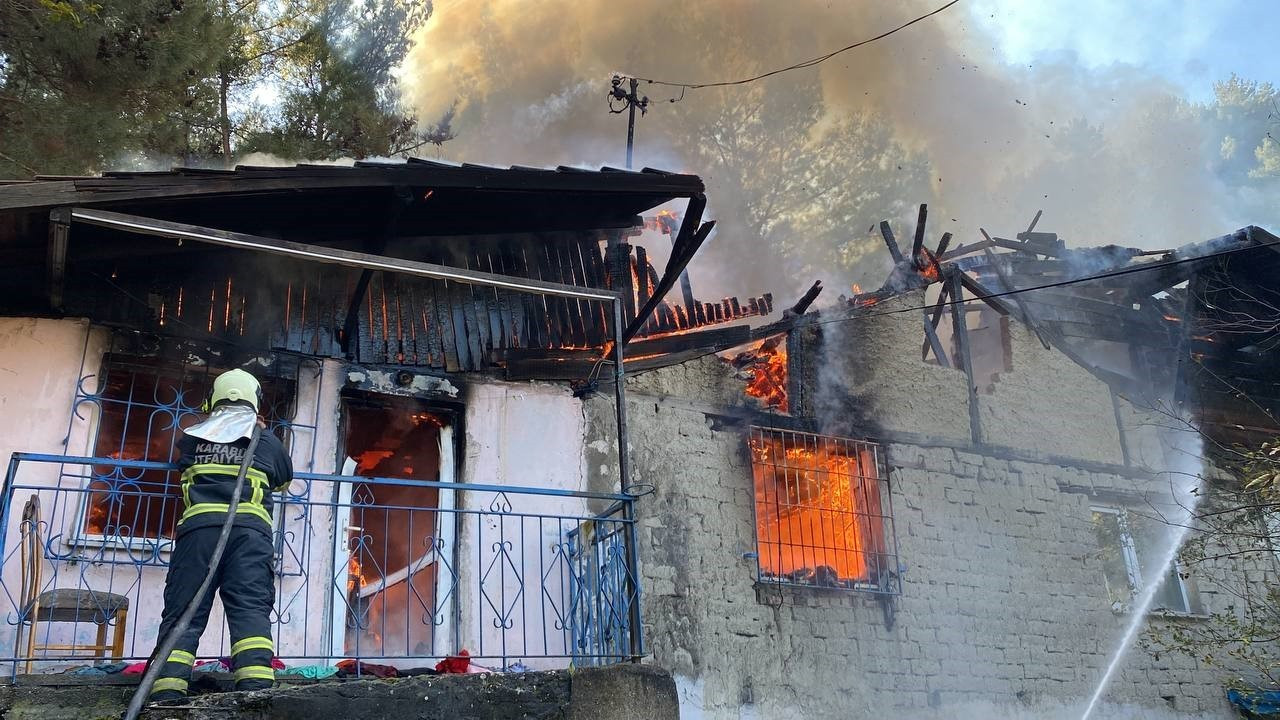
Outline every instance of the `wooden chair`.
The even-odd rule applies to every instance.
[[[43,544],[40,538],[40,502],[34,493],[24,506],[20,530],[21,582],[21,607],[15,641],[15,657],[24,657],[20,653],[23,643],[23,627],[27,626],[25,671],[29,674],[37,651],[71,651],[71,657],[79,657],[75,651],[93,651],[94,659],[104,659],[109,650],[114,661],[123,658],[129,600],[124,595],[77,588],[58,588],[41,592],[43,560]],[[40,624],[92,622],[98,626],[95,644],[39,644]],[[107,643],[107,626],[114,622],[113,642]]]

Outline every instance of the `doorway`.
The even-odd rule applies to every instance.
[[[332,647],[335,656],[370,658],[421,657],[451,652],[453,606],[454,492],[426,483],[454,481],[453,412],[416,399],[365,394],[342,397],[342,452],[346,459],[342,474],[386,480],[340,484],[335,521],[335,593]]]

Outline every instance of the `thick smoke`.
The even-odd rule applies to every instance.
[[[931,202],[931,243],[945,230],[962,242],[977,240],[978,226],[1009,236],[1024,226],[1037,209],[1045,209],[1041,228],[1061,232],[1073,245],[1114,244],[1161,248],[1219,234],[1266,219],[1243,217],[1231,192],[1219,185],[1209,168],[1221,142],[1196,121],[1172,88],[1135,68],[1086,71],[1074,65],[1007,67],[963,3],[877,43],[758,84],[687,92],[642,83],[641,90],[654,101],[648,115],[636,121],[636,164],[700,173],[708,183],[713,214],[722,223],[693,270],[711,292],[798,292],[819,276],[836,288],[853,281],[877,286],[885,265],[884,250],[866,231],[875,222],[889,217],[909,236],[912,209],[919,202]],[[623,164],[626,117],[607,113],[605,93],[613,72],[691,83],[735,79],[796,62],[887,30],[942,3],[703,3],[699,4],[550,0],[441,3],[420,32],[403,74],[407,97],[420,117],[436,117],[456,101],[458,137],[441,154],[448,159],[497,164],[582,165]],[[887,128],[888,140],[846,150],[870,129]],[[863,135],[833,135],[840,123],[860,125]]]

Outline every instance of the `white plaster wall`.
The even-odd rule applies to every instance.
[[[71,419],[77,381],[83,372],[95,374],[109,338],[105,331],[90,328],[88,321],[69,319],[0,318],[0,456],[7,464],[13,452],[60,454],[87,454],[92,444],[90,431],[96,421],[95,406],[88,404],[79,407],[82,417]],[[16,484],[51,489],[45,490],[15,489],[10,506],[4,508],[9,517],[4,539],[3,590],[0,600],[0,614],[6,622],[0,625],[0,647],[6,655],[12,651],[20,592],[19,522],[23,507],[32,494],[39,494],[44,520],[56,523],[66,516],[78,513],[79,494],[54,492],[60,473],[59,465],[28,463],[19,466]],[[44,581],[50,586],[78,585],[79,568],[54,568],[45,562]],[[71,625],[50,639],[69,642]],[[85,626],[78,635],[81,640],[92,640],[91,626]]]
[[[557,563],[554,548],[577,523],[548,517],[554,515],[585,516],[588,507],[581,499],[508,494],[512,512],[506,516],[464,514],[458,542],[459,597],[461,602],[460,644],[474,656],[488,656],[479,664],[496,665],[522,660],[531,667],[567,667],[569,661],[532,661],[528,655],[568,654],[563,633],[557,630],[558,612],[565,613],[568,577]],[[492,383],[474,384],[466,396],[464,482],[572,490],[584,489],[584,417],[582,403],[564,387],[546,384]],[[461,509],[487,511],[498,500],[492,492],[466,492],[459,502]],[[494,625],[496,614],[489,603],[502,608],[504,602],[513,609],[504,647],[502,631]],[[510,542],[507,566],[495,543]],[[487,600],[480,593],[481,577],[488,571],[484,584]],[[523,594],[516,576],[524,577]],[[439,653],[461,648],[437,648]]]
[[[91,455],[98,408],[91,403],[82,404],[76,417],[71,410],[77,380],[83,375],[96,375],[109,342],[109,332],[78,320],[0,318],[0,452],[6,460],[15,451],[78,455]],[[133,566],[122,549],[108,555],[121,562],[44,561],[44,588],[81,588],[127,595],[131,601],[125,644],[126,655],[137,657],[148,655],[155,644],[163,598],[165,568]],[[332,538],[329,510],[318,506],[307,521],[314,538],[305,558],[286,556],[286,567],[297,569],[305,564],[309,579],[296,575],[279,580],[277,592],[280,624],[275,628],[279,654],[298,654],[311,649],[321,650],[326,625],[327,579]],[[292,446],[296,470],[331,472],[336,454],[338,363],[326,363],[322,375],[302,373],[296,420],[320,429],[297,429]],[[82,483],[65,476],[88,473],[86,467],[62,465],[64,493],[57,490],[59,465],[25,464],[17,477],[20,484],[39,486],[45,534],[75,527],[79,521]],[[0,613],[10,621],[16,617],[19,591],[18,516],[32,491],[18,491],[13,498],[4,550],[3,579],[5,593],[0,595]],[[229,645],[221,603],[217,599],[199,650],[202,656],[226,655]],[[43,625],[40,642],[93,641],[94,625],[87,623]],[[7,655],[14,642],[14,625],[0,623],[0,646]],[[286,531],[301,536],[304,519],[285,517]],[[87,393],[98,389],[92,376],[84,382]],[[72,546],[55,542],[55,551],[72,553]],[[68,664],[55,660],[36,667]]]

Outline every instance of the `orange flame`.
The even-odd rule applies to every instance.
[[[786,348],[781,342],[782,336],[776,336],[762,341],[752,348],[737,355],[731,359],[726,359],[731,365],[747,375],[746,394],[761,400],[766,407],[784,413],[789,412],[788,383],[788,365]]]
[[[751,442],[761,570],[766,574],[819,585],[838,585],[869,578],[871,565],[884,551],[879,492],[872,453],[836,445],[787,442],[780,438],[767,438]]]

